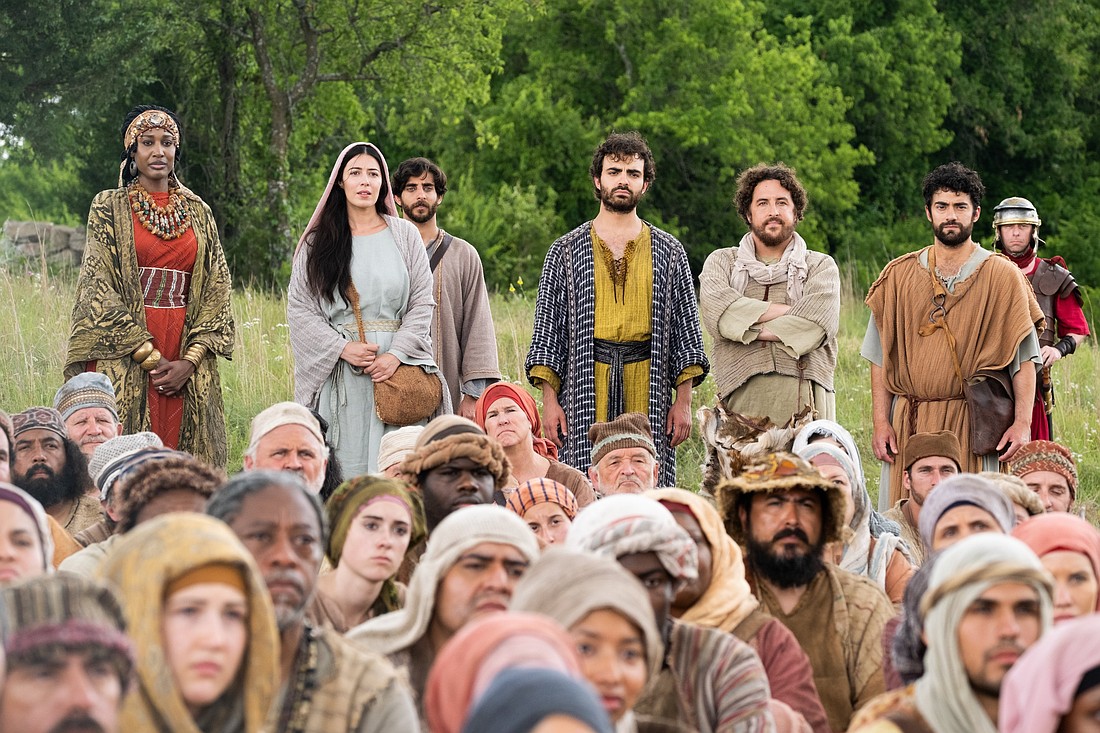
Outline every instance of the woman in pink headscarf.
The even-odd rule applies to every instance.
[[[1030,547],[1039,557],[1042,564],[1054,577],[1055,584],[1053,620],[1055,624],[1100,610],[1100,532],[1085,520],[1067,513],[1048,513],[1033,517],[1013,530],[1012,534]]]
[[[509,668],[537,668],[554,670],[577,680],[584,679],[574,641],[557,622],[545,616],[531,613],[501,612],[472,621],[455,634],[440,650],[429,673],[425,695],[425,709],[429,730],[433,733],[460,733],[470,710],[490,685],[497,674]]]
[[[1025,652],[1013,665],[1004,678],[999,697],[998,729],[1003,733],[1081,733],[1097,729],[1097,720],[1100,715],[1100,616],[1092,614],[1053,627]]]
[[[516,482],[513,487],[535,479],[546,478],[564,485],[573,493],[580,508],[595,500],[595,494],[587,478],[579,471],[556,460],[557,448],[552,442],[542,436],[542,423],[534,399],[521,387],[505,382],[497,382],[485,389],[476,406],[476,422],[491,437],[501,443],[508,458]]]
[[[375,472],[382,434],[397,427],[383,423],[375,408],[374,385],[389,380],[403,363],[416,366],[437,375],[430,339],[430,327],[434,309],[431,273],[422,240],[415,226],[396,217],[385,159],[377,147],[369,143],[355,143],[346,147],[337,159],[327,185],[295,253],[288,293],[287,313],[294,359],[295,401],[315,409],[330,425],[328,437],[348,478]]]

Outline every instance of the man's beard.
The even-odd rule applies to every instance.
[[[754,571],[767,580],[782,589],[806,586],[824,569],[823,552],[824,543],[820,542],[816,545],[810,545],[807,552],[790,553],[786,552],[776,553],[771,550],[776,542],[788,536],[794,536],[809,545],[808,537],[802,530],[796,528],[781,531],[774,536],[770,542],[759,542],[750,536],[748,543],[748,559]]]
[[[763,222],[761,226],[751,226],[753,235],[759,242],[767,247],[777,247],[785,243],[790,240],[794,233],[794,227],[789,225],[780,219],[773,217]],[[781,227],[778,234],[773,235],[768,232],[767,227],[771,221],[779,221]]]
[[[957,227],[956,233],[946,233],[943,228],[949,224],[942,224],[935,230],[936,238],[945,246],[952,248],[957,247],[968,241],[971,236],[973,228],[973,222],[968,225],[961,221],[950,223]]]
[[[643,194],[641,193],[635,194],[627,188],[617,188],[606,191],[602,189],[598,189],[601,202],[605,208],[615,213],[626,214],[633,212],[636,208]],[[619,192],[624,192],[628,194],[625,199],[619,199],[614,196]]]
[[[73,731],[79,731],[82,733],[94,732],[95,733],[104,733],[104,728],[96,720],[85,714],[77,713],[67,717],[54,726],[49,733],[69,733]]]
[[[26,474],[15,476],[15,484],[26,491],[43,505],[46,509],[68,500],[78,500],[84,491],[68,465],[59,474],[55,474],[48,466],[39,464],[31,467]]]
[[[406,216],[412,221],[419,224],[425,223],[431,220],[436,214],[439,204],[429,205],[425,202],[418,202],[406,209],[402,207]],[[418,211],[422,206],[425,207],[422,211]]]

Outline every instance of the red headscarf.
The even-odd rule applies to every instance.
[[[1064,512],[1053,512],[1035,516],[1019,525],[1013,530],[1012,535],[1026,544],[1040,557],[1055,551],[1068,551],[1082,554],[1089,560],[1098,581],[1100,581],[1100,532],[1084,519]],[[1098,595],[1097,610],[1100,611],[1100,595]]]
[[[557,460],[557,447],[549,440],[543,437],[542,423],[536,403],[529,393],[519,386],[506,382],[501,381],[493,384],[484,390],[476,405],[476,422],[484,431],[487,411],[495,401],[501,398],[510,398],[517,404],[527,417],[532,427],[533,445],[535,452],[542,456],[552,460]]]

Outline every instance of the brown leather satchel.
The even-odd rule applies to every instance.
[[[980,370],[964,381],[963,389],[969,412],[970,448],[975,455],[985,455],[995,453],[1000,439],[1013,423],[1015,419],[1015,403],[1012,383],[1005,368],[1000,370]]]
[[[374,383],[374,398],[376,414],[383,423],[400,427],[417,424],[428,419],[439,407],[443,399],[441,378],[434,374],[430,374],[418,365],[400,364],[388,380]],[[360,341],[367,342],[360,306],[359,295],[353,283],[349,283],[348,294],[359,332]]]

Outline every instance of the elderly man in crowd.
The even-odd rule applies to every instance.
[[[934,733],[996,733],[1002,680],[1019,657],[1050,627],[1052,615],[1051,582],[1035,554],[1018,539],[997,535],[982,535],[968,538],[944,551],[935,561],[921,606],[925,611],[923,635],[927,642],[923,674],[913,685],[883,695],[860,713],[852,729],[861,733],[905,733],[909,731],[930,731]]]
[[[1004,492],[993,482],[973,474],[963,474],[944,481],[937,489],[929,494],[920,515],[919,530],[924,553],[927,557],[973,534],[991,532],[1010,535],[1015,525],[1015,513],[1013,505]]]
[[[660,467],[648,417],[640,413],[626,413],[608,422],[593,424],[589,430],[589,441],[592,445],[590,466],[588,472],[593,488],[598,495],[603,496],[618,494],[639,494],[657,487]]]
[[[87,467],[87,461],[75,442],[69,439],[60,413],[55,409],[44,407],[32,407],[12,417],[14,459],[12,467],[12,481],[37,499],[47,511],[70,535],[74,535],[102,519],[101,507],[95,497],[87,495],[92,486]]]
[[[494,505],[467,507],[444,518],[428,538],[427,550],[412,576],[403,609],[371,619],[348,632],[347,638],[385,656],[406,672],[419,704],[421,720],[425,722],[423,698],[429,670],[442,646],[470,621],[488,613],[507,609],[516,583],[528,566],[539,557],[539,549],[535,536],[523,521],[512,512]]]
[[[319,493],[324,482],[329,453],[318,421],[308,408],[293,402],[280,402],[265,409],[255,416],[252,422],[248,447],[243,457],[243,470],[277,470],[297,473],[312,492]]]
[[[766,610],[790,628],[810,659],[818,692],[834,731],[846,731],[853,712],[884,691],[882,638],[884,626],[894,610],[885,593],[872,581],[824,561],[825,544],[844,541],[845,498],[842,490],[802,459],[790,453],[776,453],[748,465],[740,476],[718,485],[718,502],[728,534],[746,547],[747,579]]]
[[[580,512],[566,539],[567,548],[614,558],[641,581],[649,593],[657,627],[662,631],[667,655],[657,682],[648,686],[634,708],[639,721],[648,721],[660,730],[692,730],[700,733],[770,731],[775,727],[766,672],[752,648],[734,636],[718,630],[672,619],[671,606],[680,586],[695,579],[698,573],[698,553],[694,540],[678,525],[666,507],[647,497],[623,495],[603,499]]]
[[[917,433],[910,437],[904,451],[902,481],[906,496],[884,513],[884,517],[897,523],[910,552],[911,561],[917,568],[924,562],[925,556],[919,533],[919,519],[924,503],[930,492],[942,481],[960,472],[960,446],[957,438],[950,430],[931,433]]]
[[[1076,497],[1078,477],[1076,464],[1069,450],[1060,444],[1046,440],[1037,440],[1028,443],[1018,452],[1010,467],[1011,474],[1021,478],[1031,490],[1037,494],[1047,512],[1069,512]]]
[[[354,647],[330,629],[312,627],[305,615],[313,599],[325,544],[325,515],[317,495],[296,477],[282,471],[250,471],[238,475],[217,492],[207,505],[207,513],[226,522],[253,556],[269,590],[275,608],[281,643],[281,689],[278,705],[268,722],[273,733],[381,733],[417,730],[416,714],[407,688],[391,665],[376,655]]]
[[[118,732],[120,708],[131,681],[134,665],[134,650],[125,633],[126,621],[117,601],[104,586],[72,575],[44,575],[0,590],[0,731],[7,733],[60,733],[64,731],[92,731],[110,733]]]
[[[70,439],[78,445],[82,453],[90,460],[99,445],[122,434],[122,426],[119,420],[113,385],[105,374],[94,372],[81,372],[66,382],[55,394],[53,407],[61,414]]]

